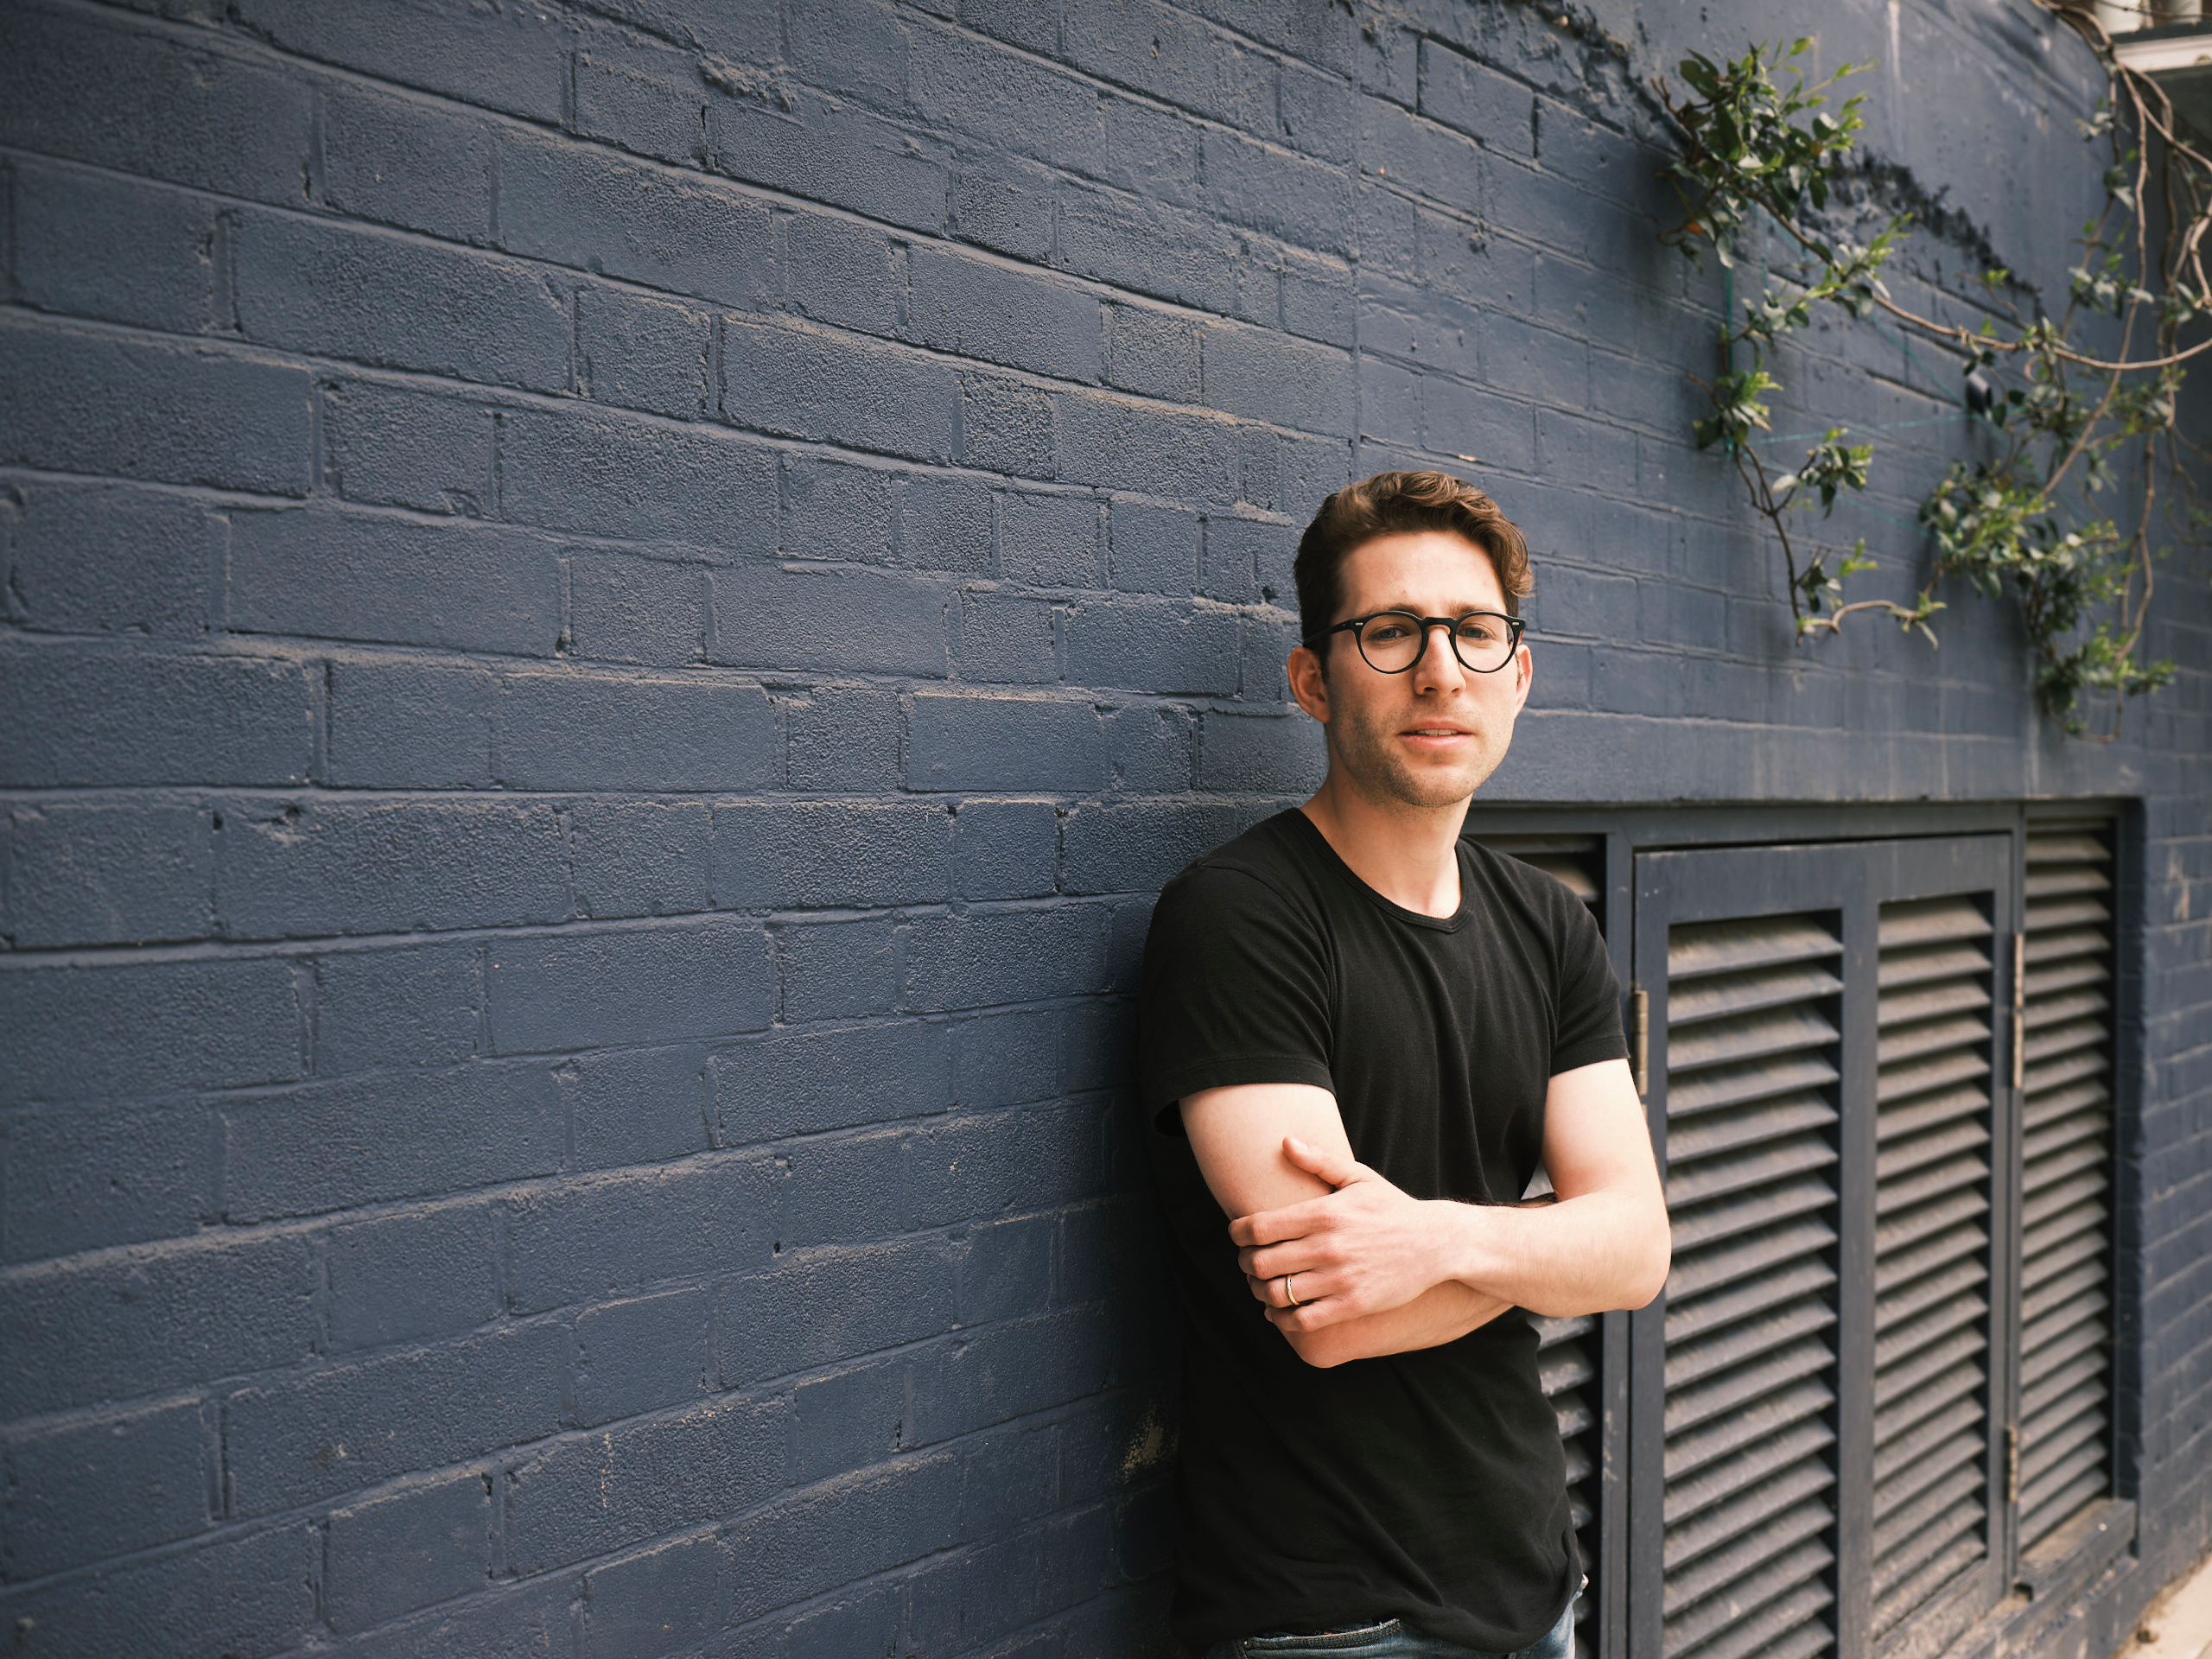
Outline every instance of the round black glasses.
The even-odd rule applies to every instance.
[[[1387,610],[1344,621],[1306,637],[1303,643],[1312,649],[1336,632],[1351,632],[1363,658],[1377,672],[1394,674],[1411,671],[1425,656],[1433,629],[1447,629],[1454,657],[1464,669],[1477,674],[1494,673],[1511,659],[1527,626],[1522,619],[1478,610],[1457,617],[1421,616],[1408,611]]]

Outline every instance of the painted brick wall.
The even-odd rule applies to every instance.
[[[2176,1567],[2212,1537],[2212,631],[2201,573],[2174,569],[2157,648],[2184,671],[2110,747],[2053,740],[2029,709],[2006,613],[1955,593],[1940,654],[1873,628],[1805,651],[1727,475],[1682,441],[1722,289],[1653,243],[1664,214],[1643,76],[1777,29],[1770,7],[1545,11],[1496,3],[587,0],[23,3],[0,11],[0,809],[6,819],[0,985],[0,1625],[26,1654],[451,1653],[1109,1656],[1157,1650],[1173,1354],[1122,1077],[1126,995],[1154,889],[1182,862],[1311,784],[1319,747],[1281,697],[1294,531],[1328,488],[1405,459],[1488,482],[1539,547],[1538,696],[1493,798],[1557,803],[2127,795],[2144,802],[2145,929],[2133,1324],[2149,1565]],[[2031,12],[1916,1],[1885,10],[1798,7],[1827,60],[1874,58],[1872,147],[1937,208],[1929,279],[1977,246],[2054,284],[2096,178],[2063,119],[2093,85],[2084,59]],[[1777,425],[1899,422],[1862,523],[1897,594],[1916,586],[1912,503],[1965,435],[1941,365],[1869,332],[1819,335],[1792,359]]]

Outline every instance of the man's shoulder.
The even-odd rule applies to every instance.
[[[1217,895],[1255,894],[1262,891],[1284,899],[1300,884],[1303,863],[1300,830],[1305,819],[1294,807],[1268,817],[1192,861],[1164,886],[1161,903],[1182,903]]]

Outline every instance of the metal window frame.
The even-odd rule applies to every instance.
[[[2145,1173],[2139,1157],[2128,1155],[2143,1108],[2145,1001],[2143,968],[2146,893],[2142,804],[2131,798],[2098,797],[1952,802],[1670,804],[1475,804],[1464,832],[1471,837],[1538,836],[1584,843],[1603,875],[1600,906],[1609,955],[1625,995],[1636,978],[1635,858],[1644,852],[2009,835],[2012,842],[2007,913],[2016,927],[2024,915],[2026,840],[2031,826],[2097,818],[2107,828],[2113,855],[2113,1192],[2115,1211],[2110,1516],[2065,1560],[2017,1586],[2031,1605],[2003,1604],[1984,1614],[2022,1632],[2081,1599],[2113,1559],[2135,1548],[2142,1459],[2142,1215]],[[1597,1565],[1599,1659],[1631,1659],[1630,1609],[1631,1315],[1611,1313],[1601,1320],[1600,1560]],[[1992,1174],[2008,1187],[2005,1213],[2016,1224],[2020,1158],[2018,1102],[2008,1100],[2006,1167]],[[2000,1592],[2018,1571],[2014,1507],[2005,1503],[1993,1531]],[[2018,1307],[2008,1285],[2000,1359],[2015,1391],[2019,1350]],[[1882,1657],[1891,1659],[1920,1644],[1893,1639]],[[1844,1659],[1871,1659],[1864,1649],[1838,1648]]]

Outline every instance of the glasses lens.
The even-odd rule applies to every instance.
[[[1460,618],[1454,630],[1454,644],[1461,662],[1478,672],[1491,672],[1503,666],[1511,653],[1512,634],[1508,618],[1490,613],[1474,613]]]
[[[1419,617],[1405,613],[1386,612],[1375,614],[1357,632],[1360,648],[1367,662],[1379,671],[1395,673],[1408,669],[1421,654],[1426,634]]]

